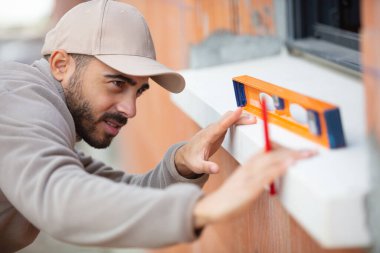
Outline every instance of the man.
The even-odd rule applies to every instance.
[[[254,200],[262,191],[265,186],[284,173],[286,168],[298,160],[312,156],[313,151],[296,151],[283,148],[278,148],[269,154],[262,153],[253,157],[243,165],[214,193],[204,196],[200,188],[206,182],[208,175],[219,171],[218,165],[207,160],[220,146],[228,128],[235,124],[254,124],[256,119],[244,116],[241,109],[228,113],[219,121],[202,130],[186,143],[173,145],[155,169],[144,175],[131,175],[113,170],[102,163],[74,150],[75,143],[82,139],[95,148],[106,148],[120,130],[136,113],[136,99],[149,88],[148,78],[172,92],[179,92],[186,86],[183,77],[155,61],[155,52],[148,28],[143,17],[134,7],[120,2],[108,0],[95,0],[83,3],[69,11],[47,35],[42,51],[44,58],[29,66],[17,63],[4,63],[0,66],[0,252],[13,252],[30,244],[41,230],[60,240],[75,244],[108,247],[156,247],[195,240],[204,226],[237,214]]]

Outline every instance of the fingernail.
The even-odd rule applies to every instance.
[[[253,115],[249,114],[245,114],[244,117],[249,120],[252,120],[254,118]]]

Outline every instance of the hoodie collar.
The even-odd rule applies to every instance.
[[[64,101],[66,101],[64,91],[62,86],[60,82],[55,79],[51,72],[49,62],[44,58],[40,58],[42,59],[36,61],[31,65],[36,68],[40,71],[42,75],[48,79],[47,81],[54,86],[57,90],[60,96],[63,100]]]

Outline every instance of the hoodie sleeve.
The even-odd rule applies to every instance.
[[[83,152],[77,152],[80,159],[86,171],[92,174],[108,178],[116,182],[124,182],[130,184],[138,185],[144,187],[164,188],[175,183],[191,183],[203,187],[209,177],[206,173],[194,179],[189,179],[182,176],[177,171],[174,160],[175,154],[178,149],[186,143],[182,142],[174,145],[170,147],[164,156],[163,160],[152,170],[145,174],[128,174],[122,171],[115,170],[100,161],[94,159],[90,156],[86,156]]]
[[[36,227],[59,240],[79,245],[110,247],[160,247],[182,242],[188,242],[196,239],[193,224],[193,207],[202,194],[200,188],[193,184],[171,184],[175,182],[188,182],[178,177],[173,166],[173,154],[175,147],[168,153],[158,167],[151,173],[141,177],[122,176],[121,180],[131,184],[120,183],[88,173],[74,150],[75,131],[67,109],[52,92],[38,85],[26,86],[11,90],[0,91],[0,189],[12,205],[29,221]],[[158,188],[139,187],[139,185],[150,185]]]

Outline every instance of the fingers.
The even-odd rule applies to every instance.
[[[282,145],[275,142],[271,142],[271,147],[272,151],[276,150],[285,149],[291,151],[289,152],[293,152],[293,156],[294,155],[299,159],[303,159],[308,158],[314,156],[318,154],[318,152],[317,150],[309,149],[293,150],[289,148],[287,148],[283,146]]]
[[[201,199],[196,205],[194,209],[195,224],[200,227],[218,220],[222,220],[231,216],[239,213],[257,198],[260,193],[264,191],[264,187],[285,173],[287,169],[294,164],[297,160],[307,158],[315,155],[315,151],[309,150],[301,150],[299,151],[281,147],[270,152],[257,154],[249,159],[246,163],[242,165],[214,192]],[[217,165],[211,162],[203,162],[204,170],[213,171],[212,166]]]
[[[318,153],[314,150],[296,150],[285,148],[279,148],[279,149],[269,152],[267,158],[265,159],[271,160],[272,163],[279,163],[283,161],[289,161],[289,163],[293,164],[299,160],[309,158],[317,154]]]
[[[218,135],[222,134],[227,131],[227,129],[236,124],[238,125],[242,125],[255,124],[257,121],[256,117],[246,112],[243,113],[243,109],[242,107],[238,107],[235,111],[230,111],[224,114],[220,120],[216,123],[217,129],[218,130],[214,134]]]
[[[257,123],[257,120],[256,116],[253,115],[249,113],[245,112],[243,112],[240,117],[235,123],[235,125],[248,125]]]
[[[260,170],[261,176],[257,177],[262,180],[261,181],[260,183],[263,187],[266,186],[271,183],[276,179],[284,175],[288,168],[294,164],[296,162],[292,159],[287,159],[279,161],[275,163],[273,163],[264,167],[261,167],[261,172]]]
[[[225,131],[239,120],[242,114],[243,109],[242,107],[238,107],[235,111],[231,111],[224,114],[224,115],[219,122],[219,124],[221,128],[220,130],[223,132]]]
[[[247,170],[252,174],[252,176],[258,177],[259,183],[265,185],[271,182],[285,173],[288,168],[296,163],[299,159],[306,159],[312,157],[318,153],[314,150],[294,150],[286,148],[280,148],[267,153],[261,153],[256,155],[249,159],[243,167]]]
[[[219,172],[219,167],[216,163],[209,161],[203,161],[202,164],[202,171],[203,169],[204,173],[211,174],[215,174]]]
[[[220,123],[224,128],[226,130],[234,124],[239,125],[256,124],[257,120],[256,116],[255,116],[250,113],[243,111],[243,107],[238,107],[235,111],[229,112],[228,112],[224,115],[220,121]]]
[[[291,150],[285,149],[281,149],[279,150],[275,150],[268,153],[263,153],[255,156],[250,159],[249,163],[256,166],[259,170],[268,171],[267,167],[268,168],[286,168],[295,163],[296,159],[294,153],[293,155]]]
[[[285,147],[276,142],[271,141],[270,144],[272,150],[275,149],[283,148]]]
[[[255,124],[257,121],[256,117],[246,112],[243,113],[243,109],[242,107],[238,107],[235,111],[230,111],[226,113],[225,113],[219,121],[212,124],[208,127],[207,126],[206,131],[202,132],[209,138],[205,138],[213,142],[220,138],[224,136],[229,128],[234,125],[242,125]]]
[[[312,157],[316,155],[318,155],[318,151],[316,150],[299,150],[298,155],[298,159],[304,159]]]

